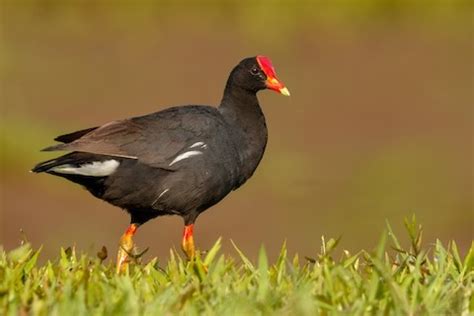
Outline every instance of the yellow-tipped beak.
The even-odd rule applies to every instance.
[[[274,77],[268,77],[266,83],[267,88],[275,91],[280,93],[281,94],[286,96],[290,96],[290,92],[289,91],[285,86],[284,84]]]
[[[279,88],[279,92],[283,95],[286,96],[290,96],[290,94],[289,90],[285,87],[284,87],[280,89]]]

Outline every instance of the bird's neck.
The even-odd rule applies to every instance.
[[[263,115],[255,92],[244,89],[237,85],[235,85],[231,82],[228,82],[224,91],[224,94],[220,104],[219,109],[223,115],[227,116],[226,118],[238,120],[240,118],[251,115]]]
[[[255,92],[247,90],[235,85],[234,86],[230,79],[226,86],[223,97],[218,109],[228,124],[233,127],[233,137],[239,149],[240,157],[243,167],[244,181],[252,175],[263,155],[267,141],[267,129],[264,115],[261,109]]]

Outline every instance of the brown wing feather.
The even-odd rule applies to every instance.
[[[98,154],[116,156],[128,158],[137,158],[136,156],[132,155],[121,147],[128,142],[132,142],[139,138],[140,128],[137,124],[135,124],[130,120],[123,120],[119,121],[114,121],[99,127],[87,130],[83,130],[69,134],[64,135],[57,137],[63,139],[72,140],[63,144],[54,145],[43,149],[43,151],[71,151],[86,152]],[[79,136],[75,139],[71,139],[75,136]]]
[[[111,122],[88,132],[81,137],[71,142],[47,147],[43,151],[74,151],[136,159],[149,165],[167,169],[171,161],[178,153],[194,142],[199,141],[206,137],[212,137],[219,124],[223,124],[214,108],[206,107],[190,106],[172,108],[144,116]]]

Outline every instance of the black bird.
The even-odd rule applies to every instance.
[[[42,149],[45,151],[67,151],[71,153],[37,164],[32,171],[37,173],[44,172],[65,178],[83,186],[96,197],[126,210],[131,216],[131,224],[121,238],[117,261],[117,272],[124,270],[134,246],[132,238],[138,227],[149,220],[162,215],[181,215],[185,225],[181,247],[189,259],[193,258],[195,254],[193,235],[193,225],[200,213],[217,203],[251,177],[263,156],[267,141],[267,130],[264,116],[256,95],[259,90],[271,89],[289,97],[289,90],[277,79],[270,59],[264,55],[243,59],[230,73],[220,105],[216,107],[201,105],[190,105],[173,107],[151,114],[111,122],[101,126],[86,129],[59,136],[55,140],[62,143]]]

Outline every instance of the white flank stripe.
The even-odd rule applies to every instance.
[[[206,144],[203,142],[197,142],[195,143],[188,148],[192,148],[200,146],[198,147],[202,147]]]
[[[180,161],[188,158],[194,156],[204,154],[200,151],[190,151],[186,152],[177,156],[169,165],[170,166]]]
[[[153,207],[163,195],[171,189],[168,188],[166,189],[160,193],[160,195],[156,198],[152,204]]]
[[[158,199],[162,197],[165,193],[169,191],[169,188],[166,189],[162,192],[161,193],[158,197]]]
[[[65,174],[72,174],[97,177],[108,176],[115,172],[118,167],[120,163],[116,160],[112,160],[100,161],[96,161],[78,166],[74,166],[69,164],[62,165],[51,168],[50,171]]]

